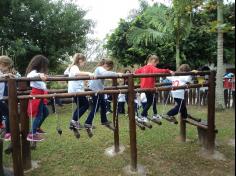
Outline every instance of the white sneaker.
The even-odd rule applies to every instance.
[[[136,120],[140,123],[143,123],[143,118],[141,117],[135,116]]]
[[[142,117],[143,122],[148,123],[150,121],[146,118],[148,117]]]
[[[154,114],[156,115],[153,115],[152,119],[153,117],[153,120],[161,120],[163,118],[158,114]]]

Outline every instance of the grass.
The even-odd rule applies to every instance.
[[[99,113],[95,118],[94,124],[98,127],[94,131],[94,137],[88,138],[85,130],[81,131],[81,137],[78,141],[73,134],[68,128],[68,125],[71,114],[71,109],[68,105],[57,109],[59,116],[62,120],[63,135],[59,136],[56,131],[57,121],[56,115],[50,115],[42,127],[49,133],[46,136],[46,141],[38,144],[37,150],[32,151],[32,160],[40,161],[40,167],[31,172],[24,174],[27,176],[49,176],[53,175],[64,176],[119,176],[124,175],[122,169],[130,164],[130,157],[128,119],[124,116],[120,116],[120,143],[125,146],[125,150],[123,154],[110,158],[103,154],[105,149],[113,145],[113,134],[109,129],[105,128],[99,124],[100,120]],[[144,132],[137,128],[138,163],[144,166],[148,176],[154,176],[158,175],[165,176],[207,176],[211,175],[218,176],[229,176],[234,175],[235,150],[233,146],[228,145],[229,140],[235,138],[234,128],[235,116],[233,110],[227,110],[223,112],[216,113],[216,126],[218,130],[216,150],[223,154],[226,158],[226,161],[213,160],[209,160],[202,157],[197,153],[202,149],[197,140],[197,131],[195,127],[187,125],[187,137],[190,142],[182,143],[178,141],[179,131],[179,126],[163,121],[163,126],[158,126],[154,124],[152,130],[146,129]],[[205,107],[189,106],[188,112],[195,117],[206,118],[207,111]],[[4,155],[4,164],[9,167],[12,162],[11,156]],[[163,105],[158,107],[162,111]],[[82,122],[84,121],[85,117],[82,117]],[[109,114],[109,119],[113,118]],[[6,147],[6,143],[3,145]],[[170,107],[165,108],[169,109]]]

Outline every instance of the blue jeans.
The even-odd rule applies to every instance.
[[[83,117],[83,114],[87,111],[89,107],[89,103],[86,97],[85,96],[81,96],[79,97],[75,97],[74,100],[77,106],[76,110],[74,111],[72,119],[75,121],[79,121],[78,120],[82,115]]]
[[[5,102],[0,100],[0,121],[2,121],[3,115],[6,119],[5,121],[6,129],[6,133],[10,133],[10,128],[9,115],[8,104]]]
[[[187,118],[187,112],[186,103],[184,99],[174,98],[174,101],[178,104],[168,112],[167,115],[171,116],[175,116],[176,115],[180,112],[183,118]],[[181,103],[182,101],[182,105]]]
[[[49,112],[47,107],[41,100],[39,107],[38,113],[35,118],[33,122],[32,131],[34,135],[39,127],[40,128],[42,124],[46,118],[49,114]]]
[[[95,116],[96,110],[96,106],[98,109],[99,105],[100,107],[101,123],[104,123],[108,121],[107,119],[106,112],[106,102],[104,98],[104,95],[100,95],[96,96],[93,96],[92,99],[92,104],[91,111],[88,116],[87,121],[86,119],[85,124],[89,124],[91,125]]]
[[[157,114],[156,99],[155,94],[154,94],[150,92],[146,92],[145,95],[146,93],[147,102],[144,108],[143,109],[143,110],[141,114],[143,117],[147,117],[149,108],[153,105],[153,113],[156,114]]]

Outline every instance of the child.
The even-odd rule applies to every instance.
[[[28,78],[29,78],[39,77],[42,81],[32,81],[30,82],[30,86],[32,89],[30,95],[47,94],[47,89],[45,81],[47,80],[48,66],[49,62],[47,58],[45,56],[41,55],[35,55],[31,60],[26,70],[26,74]],[[34,118],[31,131],[28,135],[27,138],[28,141],[33,141],[37,142],[42,141],[45,139],[39,135],[45,133],[40,127],[46,118],[49,114],[49,112],[47,106],[47,100],[45,99],[31,99],[33,100],[29,100],[28,107],[28,116]]]
[[[135,71],[135,74],[139,74],[156,73],[173,73],[171,70],[167,69],[162,69],[156,68],[156,67],[159,62],[159,57],[155,55],[149,55],[147,58],[147,65],[144,66],[140,68]],[[141,116],[138,120],[141,122],[148,122],[147,117],[148,111],[152,104],[153,104],[154,107],[153,108],[154,111],[153,120],[158,120],[160,119],[160,115],[157,114],[156,101],[155,94],[154,94],[150,92],[146,92],[147,103],[143,110],[141,114]],[[140,87],[143,88],[154,88],[155,86],[155,81],[156,81],[155,77],[144,77],[146,78],[141,78],[141,82]]]
[[[174,116],[180,112],[181,113],[183,118],[187,118],[187,112],[185,98],[184,100],[185,90],[183,89],[179,89],[177,90],[171,91],[172,97],[173,97],[175,102],[176,102],[176,106],[166,113],[168,114],[162,117],[177,124],[177,121]],[[172,86],[181,86],[185,85],[191,81],[191,76],[171,76],[173,77],[168,77],[166,78],[172,81]],[[188,64],[182,64],[178,69],[176,72],[187,72],[191,71],[191,70]]]
[[[92,128],[92,125],[93,119],[95,115],[97,107],[100,106],[101,122],[101,124],[109,127],[111,123],[111,122],[107,120],[106,111],[106,104],[103,93],[98,95],[96,95],[92,96],[92,106],[91,111],[88,116],[87,120],[85,122],[84,127],[87,128]],[[113,61],[109,60],[105,60],[103,65],[97,67],[94,72],[95,76],[110,76],[121,75],[119,74],[111,71],[109,71],[113,69]],[[104,90],[104,79],[97,79],[99,80],[94,80],[90,81],[90,88],[91,90],[96,91]]]
[[[74,97],[74,100],[77,105],[77,107],[73,114],[72,120],[71,120],[69,129],[80,129],[82,128],[79,122],[78,121],[88,109],[89,107],[89,102],[86,96],[77,96],[79,97]],[[73,62],[71,66],[69,67],[68,72],[69,77],[88,76],[92,76],[93,74],[89,72],[86,72],[80,71],[79,67],[83,67],[85,65],[86,61],[86,59],[84,55],[80,53],[76,53],[73,57]],[[85,90],[84,80],[76,80],[74,81],[69,81],[68,84],[68,93],[84,92]]]
[[[2,123],[3,117],[5,117],[5,128],[6,132],[4,136],[4,140],[6,141],[10,141],[11,139],[10,129],[9,118],[9,113],[7,101],[4,101],[3,98],[4,96],[8,96],[8,93],[7,86],[6,82],[0,82],[0,125],[3,129],[4,127],[4,125]],[[0,78],[13,77],[12,70],[13,72],[13,61],[7,56],[0,56]]]
[[[125,105],[126,99],[125,94],[121,94],[121,92],[118,96],[118,113],[121,114],[125,114]]]

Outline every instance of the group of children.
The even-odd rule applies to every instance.
[[[118,73],[111,71],[113,68],[113,63],[111,60],[105,59],[98,64],[93,73],[80,70],[86,64],[86,59],[84,55],[80,53],[76,53],[73,57],[73,62],[66,70],[64,74],[66,74],[71,77],[89,76],[91,79],[88,84],[89,88],[93,91],[97,92],[97,94],[93,95],[91,107],[84,125],[80,125],[80,119],[89,108],[89,102],[86,96],[78,96],[74,97],[74,102],[78,105],[74,112],[70,121],[69,127],[70,129],[93,128],[93,120],[98,107],[100,107],[101,124],[109,127],[111,124],[107,117],[107,104],[105,100],[104,94],[99,94],[99,91],[104,90],[104,79],[96,79],[97,76],[116,76],[121,77],[123,73]],[[30,84],[31,90],[30,95],[32,96],[40,94],[48,94],[46,83],[48,76],[48,69],[49,61],[44,55],[36,55],[31,60],[26,70],[26,76],[29,78],[37,77],[41,79],[40,81],[31,81]],[[27,141],[40,141],[44,140],[43,135],[45,133],[41,128],[42,124],[49,114],[47,106],[47,99],[36,99],[34,98],[28,101],[28,116],[32,118],[31,130],[27,137]],[[140,115],[137,112],[137,121],[141,122],[147,122],[148,110],[153,104],[153,114],[152,118],[159,121],[161,118],[157,111],[155,94],[149,92],[141,93],[141,97],[146,101],[143,101],[143,109]],[[177,121],[174,117],[178,112],[182,113],[184,118],[188,117],[184,99],[184,90],[176,90],[171,92],[177,105],[167,113],[164,117],[171,121]],[[147,64],[134,72],[134,74],[161,73],[169,73],[174,75],[174,72],[168,69],[160,69],[156,67],[159,62],[158,56],[154,55],[149,55],[147,58]],[[7,84],[4,82],[0,82],[0,117],[6,117],[6,133],[4,137],[5,140],[10,140],[9,118],[7,102],[3,100],[3,96],[7,96],[6,89]],[[5,77],[14,76],[12,71],[13,67],[13,62],[8,56],[0,56],[0,77]],[[68,82],[68,93],[74,93],[85,92],[86,87],[83,80],[74,80]],[[172,76],[167,78],[172,81],[174,86],[181,86],[191,81],[191,76]],[[155,84],[156,82],[155,77],[148,77],[144,78],[141,78],[140,87],[143,88],[155,88]],[[124,102],[119,105],[119,111],[120,113],[124,112],[124,105],[128,100],[127,95],[121,93],[118,97],[118,102]],[[187,64],[183,64],[177,71],[182,72],[187,72],[191,70]],[[124,78],[124,85],[127,85],[127,80]],[[125,73],[131,73],[128,69]],[[136,105],[138,104],[136,99]]]

